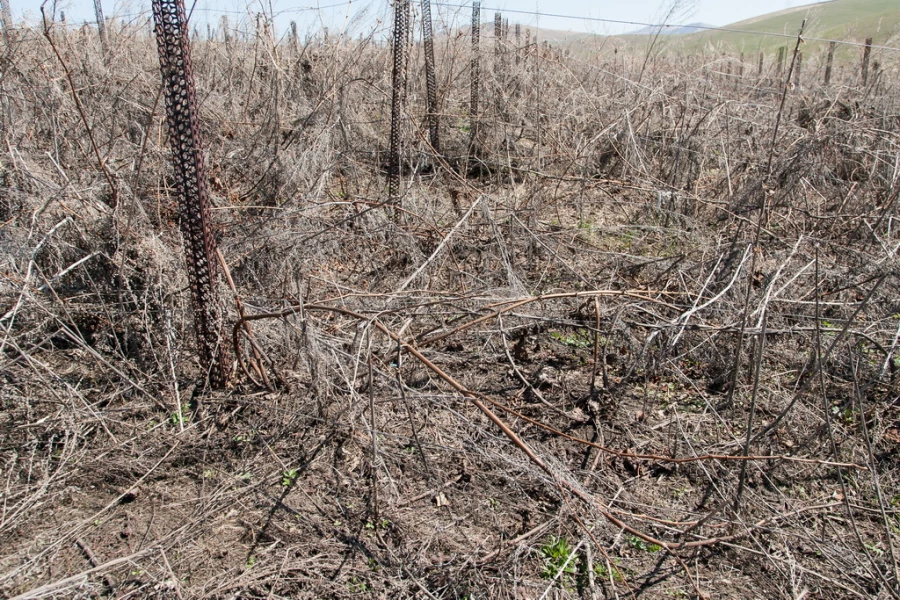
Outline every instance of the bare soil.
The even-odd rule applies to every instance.
[[[806,86],[786,92],[773,78],[725,78],[717,56],[658,55],[648,62],[589,46],[572,57],[554,51],[486,54],[481,159],[467,158],[468,39],[448,38],[439,43],[444,157],[435,156],[424,141],[421,77],[410,77],[402,199],[386,206],[383,157],[388,132],[389,50],[369,39],[275,46],[266,33],[194,43],[194,55],[219,244],[245,308],[257,350],[243,332],[231,342],[239,314],[224,278],[219,293],[227,321],[222,340],[235,360],[229,390],[207,391],[195,356],[189,294],[177,225],[155,51],[147,29],[119,24],[111,32],[114,56],[105,58],[92,31],[54,31],[62,62],[39,31],[20,31],[3,56],[0,95],[6,151],[0,159],[0,595],[12,598],[467,598],[626,598],[789,599],[897,598],[900,531],[897,232],[898,156],[897,64],[887,55],[868,88],[850,80],[820,88],[815,57],[805,59]],[[115,209],[67,78],[72,80],[120,197]]]

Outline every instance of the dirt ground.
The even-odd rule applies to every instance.
[[[900,527],[897,261],[898,123],[895,65],[883,59],[884,77],[865,89],[850,81],[783,94],[776,81],[721,79],[712,57],[655,59],[640,82],[614,59],[598,68],[567,56],[525,57],[483,84],[499,101],[487,108],[480,168],[465,170],[465,60],[450,52],[468,40],[450,40],[440,52],[445,96],[445,161],[418,142],[420,107],[410,108],[401,200],[387,206],[381,156],[386,139],[385,100],[370,89],[389,90],[386,48],[366,41],[354,46],[315,41],[260,73],[265,41],[200,42],[194,50],[218,240],[253,332],[250,342],[224,277],[219,286],[232,379],[226,391],[206,391],[195,353],[190,301],[179,234],[151,38],[123,26],[116,61],[104,61],[96,42],[58,34],[60,61],[37,31],[22,35],[1,81],[8,152],[0,160],[0,473],[0,595],[10,598],[353,598],[510,599],[619,598],[794,599],[897,598]],[[92,131],[121,189],[114,209],[63,68],[94,120]],[[528,86],[542,60],[549,64],[540,96]],[[411,80],[411,107],[422,84]]]

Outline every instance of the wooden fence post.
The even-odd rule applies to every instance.
[[[780,83],[784,73],[784,65],[785,61],[786,47],[782,46],[783,47],[779,47],[777,57],[777,64],[776,77]]]
[[[99,39],[101,44],[101,49],[104,56],[108,56],[109,47],[105,20],[101,4],[101,0],[94,0],[93,4],[94,4],[95,17],[97,22]]]
[[[832,41],[829,45],[826,61],[826,65],[824,79],[824,86],[829,86],[831,82],[833,66],[834,54],[836,46],[836,42]]]
[[[869,64],[871,53],[871,49],[873,38],[870,37],[865,39],[865,45],[863,53],[862,66],[862,86],[866,87],[868,83]]]
[[[0,0],[0,19],[2,19],[2,24],[3,34],[6,41],[8,44],[10,42],[13,26],[14,26],[10,4],[9,0]]]
[[[514,29],[514,39],[516,52],[515,53],[515,64],[519,65],[520,59],[521,30],[520,24],[515,22]]]

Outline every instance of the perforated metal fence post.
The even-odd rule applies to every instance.
[[[472,42],[472,54],[470,68],[471,87],[470,96],[470,152],[474,151],[477,139],[479,100],[480,60],[480,2],[477,1],[472,4],[472,22],[471,26]]]
[[[764,54],[765,53],[761,52],[759,54],[757,79],[762,79],[763,72],[764,66]]]
[[[389,200],[395,200],[399,195],[400,187],[401,129],[402,107],[405,99],[407,56],[408,58],[407,44],[409,28],[409,0],[395,0],[394,7],[394,24],[392,44],[393,61],[392,80],[391,124],[389,145],[388,186]]]
[[[221,340],[222,325],[220,321],[216,289],[218,270],[215,241],[210,220],[209,198],[203,153],[201,148],[200,125],[192,69],[184,0],[153,0],[152,5],[161,73],[163,81],[172,162],[180,215],[180,224],[184,242],[188,280],[190,284],[199,357],[202,370],[208,374],[210,387],[223,388],[227,381],[227,355]]]
[[[834,54],[836,46],[836,42],[832,41],[829,45],[826,61],[826,65],[824,79],[824,85],[829,86],[831,82],[833,67]]]
[[[797,90],[801,90],[801,72],[803,60],[803,52],[798,52],[796,58],[796,63],[794,67],[794,86]]]
[[[503,21],[501,13],[496,12],[494,18],[494,39],[495,45],[494,49],[495,107],[499,118],[503,120],[503,116],[506,111],[504,95],[506,86],[506,67],[504,59],[503,46]]]
[[[865,87],[868,83],[869,67],[873,38],[870,37],[865,39],[865,45],[863,53],[862,66],[862,86]]]
[[[101,0],[94,0],[94,10],[98,28],[98,33],[101,45],[102,52],[106,57],[109,48],[105,20],[101,4]]]
[[[431,9],[430,0],[422,0],[422,18],[423,40],[425,59],[426,89],[426,100],[427,122],[429,130],[429,140],[434,151],[440,154],[439,123],[439,118],[437,102],[436,69],[435,64]]]

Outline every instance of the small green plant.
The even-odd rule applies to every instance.
[[[247,560],[246,565],[247,569],[251,568],[256,564],[257,560],[256,556],[254,555],[250,555]]]
[[[620,569],[615,567],[609,568],[605,563],[597,562],[593,566],[595,577],[604,581],[609,581],[611,580],[617,583],[621,583],[623,580],[623,576]]]
[[[171,415],[169,421],[174,426],[182,426],[191,420],[191,412],[188,404],[182,404],[182,406]]]
[[[884,555],[884,550],[877,545],[870,543],[864,542],[864,545],[867,550],[876,556],[880,557]]]
[[[627,540],[629,545],[635,549],[643,552],[654,553],[661,550],[661,546],[657,544],[646,541],[634,535],[628,535]]]
[[[895,515],[893,520],[888,522],[890,530],[896,535],[900,535],[900,515]]]
[[[370,531],[381,530],[385,530],[389,528],[391,524],[390,520],[383,518],[378,523],[371,521],[367,521],[364,526],[365,529]]]
[[[541,578],[550,580],[558,578],[565,585],[569,585],[572,577],[576,574],[576,566],[572,548],[566,538],[560,537],[552,537],[540,547],[540,551],[545,563],[541,573]]]
[[[584,329],[579,329],[570,335],[566,335],[555,331],[550,333],[550,337],[559,342],[567,346],[578,349],[583,349],[593,347],[593,340],[588,330]]]
[[[287,488],[292,486],[295,482],[299,474],[297,469],[287,469],[282,474],[281,481],[281,485]]]
[[[359,579],[355,576],[351,576],[348,582],[348,588],[351,593],[361,593],[359,594],[368,593],[371,591],[367,583],[363,580]]]
[[[461,118],[457,118],[455,125],[456,129],[462,132],[466,133],[470,133],[470,126],[468,122]]]

